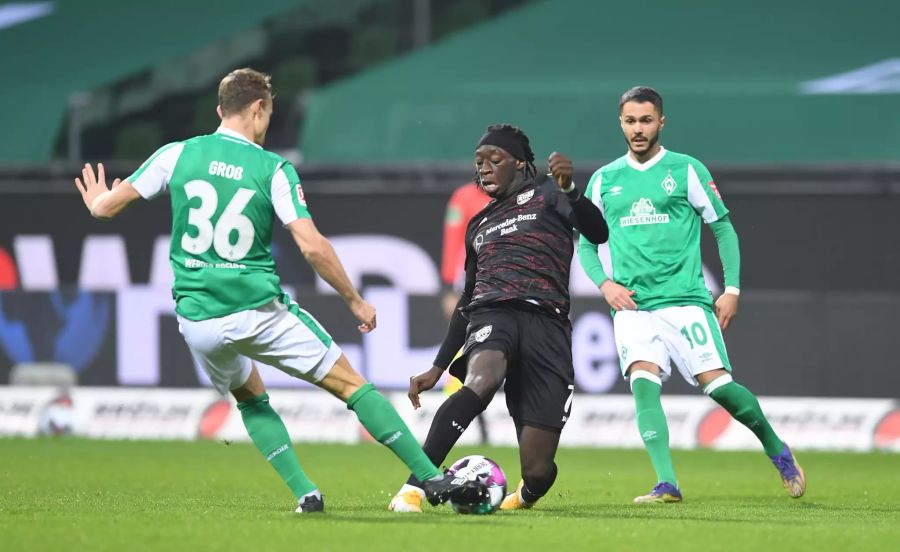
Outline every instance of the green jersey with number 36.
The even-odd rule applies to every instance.
[[[635,292],[633,299],[640,310],[652,310],[673,306],[697,305],[711,310],[712,300],[703,278],[700,243],[701,222],[712,223],[727,215],[727,210],[707,168],[693,157],[661,149],[658,154],[641,165],[626,155],[596,171],[590,180],[585,195],[602,210],[610,230],[609,242],[614,281]]]
[[[150,199],[169,189],[172,207],[172,232],[170,259],[174,274],[173,293],[178,314],[190,320],[204,320],[258,307],[270,301],[282,293],[271,252],[271,238],[274,214],[286,225],[299,218],[310,217],[297,172],[287,160],[262,148],[236,132],[220,127],[215,133],[169,144],[161,148],[127,179],[143,198]]]

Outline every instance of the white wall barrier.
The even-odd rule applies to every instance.
[[[0,436],[35,436],[47,434],[67,434],[96,439],[210,439],[245,442],[248,438],[232,399],[227,400],[206,389],[118,388],[75,387],[64,394],[50,387],[0,387]],[[761,398],[761,405],[778,433],[797,450],[900,451],[900,402],[884,399],[778,398]],[[728,450],[758,450],[759,444],[751,433],[705,396],[669,396],[662,399],[668,417],[671,443],[674,448],[710,448]],[[349,409],[326,393],[316,390],[273,390],[270,397],[295,441],[353,443],[370,439]],[[562,436],[562,446],[641,448],[631,395],[576,395],[571,416]],[[387,394],[420,441],[426,436],[433,415],[445,396],[433,391],[422,396],[422,409],[413,410],[403,392]],[[502,394],[498,394],[484,415],[492,445],[515,445],[515,432]],[[459,444],[477,444],[478,428],[472,427],[463,436]]]

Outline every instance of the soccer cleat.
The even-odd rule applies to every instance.
[[[315,494],[309,494],[298,501],[298,505],[294,512],[299,514],[312,513],[324,513],[324,498]]]
[[[477,481],[471,481],[465,478],[455,478],[445,474],[439,479],[431,479],[423,482],[423,488],[425,496],[429,503],[436,506],[452,499],[461,503],[474,504],[489,494],[485,484]]]
[[[654,503],[670,503],[681,502],[683,499],[682,494],[678,488],[668,482],[663,482],[656,485],[649,494],[636,497],[633,502],[637,504]]]
[[[506,496],[499,507],[500,510],[507,510],[530,509],[537,503],[533,502],[530,503],[523,500],[521,495],[521,491],[524,485],[524,481],[521,479],[515,491]]]
[[[408,484],[404,484],[400,491],[393,497],[388,507],[389,511],[401,513],[421,513],[423,500],[425,499],[425,492],[420,488]]]
[[[784,486],[792,498],[799,498],[805,493],[806,487],[805,475],[803,470],[792,453],[786,443],[780,454],[771,457],[771,461],[779,471]]]

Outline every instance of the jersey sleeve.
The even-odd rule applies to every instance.
[[[160,148],[149,158],[131,175],[126,179],[144,199],[150,200],[163,193],[167,188],[175,167],[184,147],[184,143],[178,142],[168,144]]]
[[[271,194],[274,211],[284,225],[288,224],[300,218],[311,218],[299,177],[293,166],[289,162],[285,162],[276,170],[271,183]]]
[[[593,243],[582,234],[578,240],[577,251],[579,262],[591,281],[598,286],[605,281],[608,277],[603,268],[599,257],[598,248],[598,244]],[[599,170],[594,173],[589,181],[584,195],[601,211],[605,219],[605,212],[600,198],[601,178],[601,171]]]
[[[597,170],[591,177],[585,190],[585,196],[600,210],[605,219],[605,210],[601,198],[601,191],[602,175],[601,170]]]
[[[704,165],[698,161],[692,159],[688,164],[688,200],[706,224],[717,221],[729,213],[714,182],[710,173]]]

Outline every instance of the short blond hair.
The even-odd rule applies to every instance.
[[[242,112],[248,105],[257,100],[262,99],[270,102],[272,95],[271,76],[250,68],[240,68],[231,72],[221,80],[218,90],[218,100],[224,117]]]

